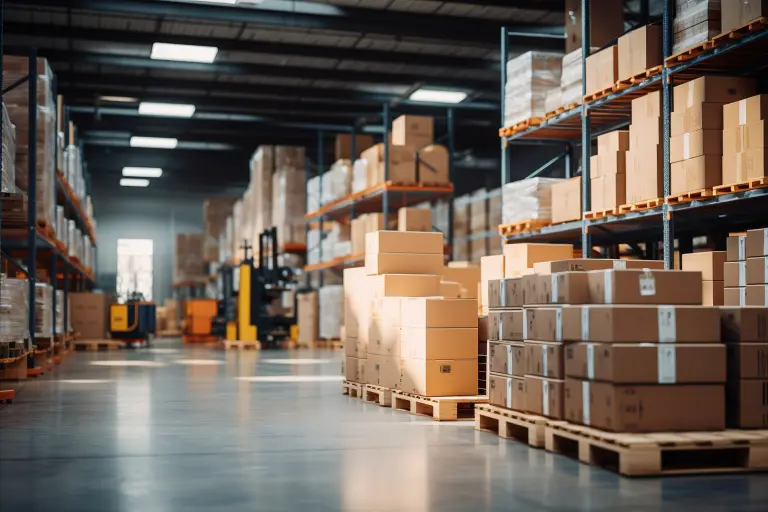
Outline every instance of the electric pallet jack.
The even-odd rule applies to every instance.
[[[151,336],[155,334],[156,328],[156,303],[145,301],[143,295],[138,292],[132,292],[125,304],[110,304],[110,317],[109,331],[112,339],[128,342],[140,343],[146,341],[147,345],[151,340]]]

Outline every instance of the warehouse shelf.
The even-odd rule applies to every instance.
[[[91,285],[95,286],[95,275],[92,269],[86,268],[76,257],[71,257],[58,241],[44,233],[42,229],[38,227],[36,234],[36,248],[39,253],[38,260],[44,263],[50,261],[50,256],[55,256],[58,270],[66,269],[70,275],[80,276]],[[11,255],[28,252],[29,248],[28,240],[25,232],[21,232],[17,230],[11,231],[4,229],[2,233],[2,251]],[[21,269],[26,273],[27,268],[26,266]]]
[[[74,213],[74,217],[80,229],[87,233],[94,245],[96,244],[96,234],[92,224],[88,218],[84,209],[79,199],[74,192],[63,173],[59,169],[56,174],[57,203],[65,205],[67,210]]]

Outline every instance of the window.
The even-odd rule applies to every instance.
[[[153,241],[146,239],[118,239],[117,246],[117,292],[121,303],[125,303],[133,292],[139,292],[147,302],[152,300],[153,278]]]

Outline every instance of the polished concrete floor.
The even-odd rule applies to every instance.
[[[20,385],[15,403],[0,410],[0,512],[67,511],[336,511],[588,510],[592,511],[701,510],[768,511],[768,477],[736,475],[653,479],[628,479],[473,429],[472,423],[440,423],[341,396],[339,374],[341,354],[324,351],[242,353],[188,348],[166,341],[149,350],[71,353],[52,376]]]

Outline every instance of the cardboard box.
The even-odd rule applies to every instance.
[[[611,343],[716,343],[720,341],[720,314],[718,308],[698,306],[607,306],[592,305],[581,307],[581,341]]]
[[[369,336],[368,334],[367,355],[374,354],[395,357],[400,357],[400,341],[401,337],[400,330],[400,298],[391,298],[376,299],[376,301],[384,301],[385,308],[380,306],[380,311],[386,311],[386,313],[375,316],[372,314],[368,328]]]
[[[106,339],[109,326],[108,320],[110,300],[110,296],[100,293],[70,292],[68,295],[70,307],[70,322],[74,331],[80,333],[79,339],[88,340],[102,340]]]
[[[710,251],[706,252],[689,253],[682,255],[682,269],[688,271],[698,271],[702,273],[702,279],[705,281],[720,281],[724,280],[724,266],[726,259],[726,251]]]
[[[561,272],[549,275],[550,279],[542,276],[543,281],[541,289],[544,294],[545,303],[560,304],[584,304],[589,302],[589,292],[588,275],[584,272]]]
[[[722,145],[723,149],[723,156],[731,156],[729,160],[724,159],[723,162],[732,160],[735,163],[729,164],[735,166],[739,165],[737,161],[738,157],[738,154],[746,150],[745,131],[746,126],[737,126],[722,131],[722,135],[723,141]]]
[[[726,379],[726,350],[724,344],[634,344],[612,343],[602,344],[576,343],[567,345],[565,349],[565,376],[575,378],[629,384],[725,383]]]
[[[490,310],[488,316],[489,329],[488,332],[488,340],[499,341],[497,340],[514,341],[522,340],[524,331],[524,311],[520,310]]]
[[[363,151],[360,158],[367,160],[366,176],[367,186],[370,187],[389,181],[400,183],[416,183],[416,168],[413,148],[402,146],[390,145],[389,150],[389,175],[385,177],[384,154],[384,148],[382,143],[378,143],[373,146]]]
[[[411,232],[389,231],[378,231],[366,234],[366,254],[385,253],[426,254],[443,254],[443,234],[436,232]]]
[[[678,110],[672,113],[671,134],[672,137],[681,135],[687,132],[695,132],[701,130],[723,130],[724,126],[723,121],[723,105],[720,103],[699,103],[691,107]]]
[[[768,380],[738,380],[728,383],[727,388],[728,392],[726,401],[728,426],[735,428],[763,428],[768,427]]]
[[[741,379],[768,379],[768,343],[730,343],[726,345],[727,349],[728,367],[728,380],[733,381]]]
[[[591,47],[599,48],[616,40],[624,31],[624,16],[622,6],[611,0],[591,0],[590,4],[592,16],[590,20],[590,33]],[[566,46],[565,50],[566,54],[582,48],[582,41],[581,0],[566,0],[565,7]],[[596,17],[594,13],[601,13]],[[581,55],[577,53],[579,60]]]
[[[649,146],[627,152],[626,199],[627,203],[633,203],[663,197],[663,169],[662,156],[659,144]],[[635,154],[644,156],[635,158]],[[648,134],[653,136],[653,131]]]
[[[606,48],[587,57],[586,62],[586,89],[588,94],[596,93],[604,89],[612,87],[619,78],[618,73],[618,46],[614,45]]]
[[[488,299],[486,306],[491,309],[500,308],[502,307],[501,302],[500,288],[501,284],[501,280],[496,279],[488,281],[487,291],[487,295]]]
[[[695,158],[704,155],[710,155],[723,156],[724,138],[722,130],[699,130],[694,132],[687,132],[680,135],[671,137],[670,142],[670,161],[673,163]]]
[[[625,79],[644,72],[645,70],[662,64],[661,35],[661,28],[659,24],[644,26],[625,34],[618,39],[618,71],[619,79]]]
[[[477,302],[473,299],[447,299],[431,297],[402,299],[402,327],[432,327],[477,328],[478,323],[477,308]]]
[[[582,271],[587,271],[618,268],[626,268],[627,260],[613,259],[583,258],[570,258],[570,259],[542,262],[538,262],[534,264],[534,270],[536,274],[549,274],[561,272]]]
[[[662,98],[659,91],[655,91],[648,94],[636,98],[631,101],[631,115],[633,123],[635,123],[644,119],[656,121],[661,115]],[[630,147],[634,149],[634,144],[630,140]]]
[[[597,157],[598,163],[599,173],[591,173],[589,178],[594,179],[598,177],[609,176],[620,174],[626,174],[626,159],[625,155],[626,151],[610,151],[612,152],[598,153]]]
[[[348,357],[345,358],[344,371],[345,377],[347,381],[359,383],[366,383],[365,377],[366,363],[367,360],[364,358]]]
[[[406,327],[401,329],[400,350],[401,358],[418,359],[469,359],[478,357],[477,344],[477,328],[437,328],[415,327]]]
[[[417,150],[434,142],[434,121],[432,117],[425,116],[405,115],[401,115],[392,122],[392,144],[395,146],[408,146],[413,150]]]
[[[724,286],[729,288],[736,287],[743,287],[747,285],[746,278],[746,261],[730,262],[731,261],[724,263]]]
[[[500,307],[522,307],[524,303],[524,298],[523,277],[514,277],[499,280]]]
[[[670,190],[672,195],[708,188],[712,188],[718,185],[722,184],[723,176],[723,158],[720,153],[716,155],[705,155],[673,163],[671,166],[671,179]],[[719,146],[722,147],[722,137],[717,137],[720,142]]]
[[[461,285],[457,282],[453,282],[449,281],[441,280],[440,285],[440,296],[444,298],[454,299],[455,298],[462,298],[462,289]]]
[[[385,274],[387,275],[369,276],[368,291],[374,297],[422,297],[439,296],[440,292],[440,275],[412,274]]]
[[[723,385],[628,385],[603,382],[592,382],[568,378],[565,383],[565,420],[616,432],[636,433],[645,432],[722,430],[725,426],[725,390]]]
[[[526,374],[527,366],[525,344],[522,342],[489,342],[489,349],[488,359],[490,372],[522,377]]]
[[[526,410],[532,413],[541,415],[555,419],[563,419],[565,398],[564,393],[564,381],[534,376],[530,375],[525,375],[526,397]]]
[[[642,270],[629,269],[625,270],[601,270],[589,272],[588,277],[590,302],[596,304],[660,304],[700,305],[702,300],[701,273],[677,270]]]
[[[296,294],[297,308],[298,341],[309,346],[319,339],[318,328],[319,328],[318,319],[318,295],[317,291],[312,291],[305,293],[300,293]]]
[[[722,179],[725,184],[733,184],[761,178],[765,176],[768,169],[768,165],[766,165],[766,153],[765,148],[748,150],[732,155],[726,155],[722,157],[723,175]]]
[[[730,235],[727,240],[726,249],[726,261],[731,262],[740,261],[744,261],[747,259],[746,244],[746,235]]]
[[[403,207],[398,210],[398,231],[432,232],[431,211],[432,210],[424,208],[409,208]]]
[[[417,359],[401,359],[401,366],[402,375],[400,389],[407,392],[423,396],[476,396],[478,391],[478,361],[476,357],[472,359],[453,359],[439,360]]]
[[[558,379],[564,379],[565,375],[564,370],[564,344],[561,342],[550,342],[526,340],[525,347],[527,366],[526,374]]]
[[[625,174],[609,174],[590,179],[591,195],[591,211],[597,211],[617,208],[626,203],[626,182],[627,178]],[[620,158],[626,162],[626,156],[622,154]]]
[[[392,389],[401,389],[401,371],[400,358],[385,356],[374,354],[369,354],[366,360],[365,377],[365,383],[372,384]]]
[[[443,276],[443,280],[447,281],[458,282],[461,287],[461,298],[478,298],[478,285],[481,280],[481,270],[479,266],[474,266],[459,268],[449,266],[444,268],[442,272]]]
[[[747,231],[746,240],[746,257],[748,258],[765,256],[768,255],[768,228],[764,228]]]
[[[743,306],[747,305],[746,292],[746,286],[741,287],[724,287],[724,306]]]
[[[552,200],[552,223],[558,223],[573,220],[580,220],[582,217],[582,204],[581,199],[582,195],[581,184],[581,176],[553,184],[551,188]]]
[[[761,285],[750,285],[746,286],[745,299],[745,306],[768,306],[768,285],[759,284]]]
[[[525,378],[489,373],[489,404],[501,407],[505,407],[509,409],[524,410],[525,406]]]
[[[624,152],[630,149],[629,130],[616,130],[604,134],[597,137],[597,141],[598,155],[602,154],[607,155],[619,152]]]
[[[739,126],[747,125],[764,120],[768,111],[768,95],[761,94],[729,103],[723,106],[723,121],[725,129],[729,129]]]
[[[752,79],[709,75],[675,86],[673,90],[675,111],[685,108],[690,108],[701,103],[731,103],[753,95],[756,90],[756,82]],[[724,112],[724,129],[729,127],[725,120]]]
[[[702,306],[720,306],[725,305],[724,292],[724,281],[702,281]]]
[[[725,33],[742,26],[759,17],[768,15],[768,4],[763,0],[722,0],[721,5],[722,10],[721,31]]]
[[[417,254],[395,253],[376,253],[366,252],[365,259],[365,267],[368,275],[396,274],[429,274],[440,275],[443,270],[444,256],[441,254]]]
[[[480,261],[481,277],[481,284],[480,288],[481,292],[481,307],[484,314],[487,314],[489,301],[488,298],[488,282],[491,280],[497,280],[505,277],[504,273],[505,269],[504,259],[503,255],[483,256]]]
[[[450,183],[449,166],[449,157],[448,150],[445,146],[437,144],[430,144],[421,148],[418,153],[418,158],[416,161],[416,179],[418,183],[433,185],[442,185]]]
[[[599,160],[598,155],[594,155],[590,157],[590,179],[593,179],[602,175],[602,174],[599,168]]]
[[[746,265],[746,285],[756,285],[768,283],[768,257],[755,257],[753,258],[748,258]]]
[[[762,307],[740,308],[736,307],[734,308],[724,307],[719,309],[721,317],[721,337],[724,342],[768,342],[768,308]]]
[[[573,257],[573,246],[569,244],[524,243],[520,244],[506,244],[503,249],[504,263],[504,277],[513,277],[515,272],[531,268],[537,262],[567,259]]]
[[[768,133],[765,129],[765,121],[760,121],[736,128],[731,130],[741,130],[742,136],[743,150],[764,149],[768,144]]]
[[[560,342],[558,341],[577,340],[581,338],[581,310],[574,306],[560,306],[556,307],[543,307],[527,308],[524,312],[524,338],[528,340]]]
[[[374,138],[369,135],[355,135],[355,155],[352,154],[352,134],[337,134],[335,137],[335,149],[334,154],[336,160],[346,159],[351,160],[357,159],[363,151],[374,145]]]

